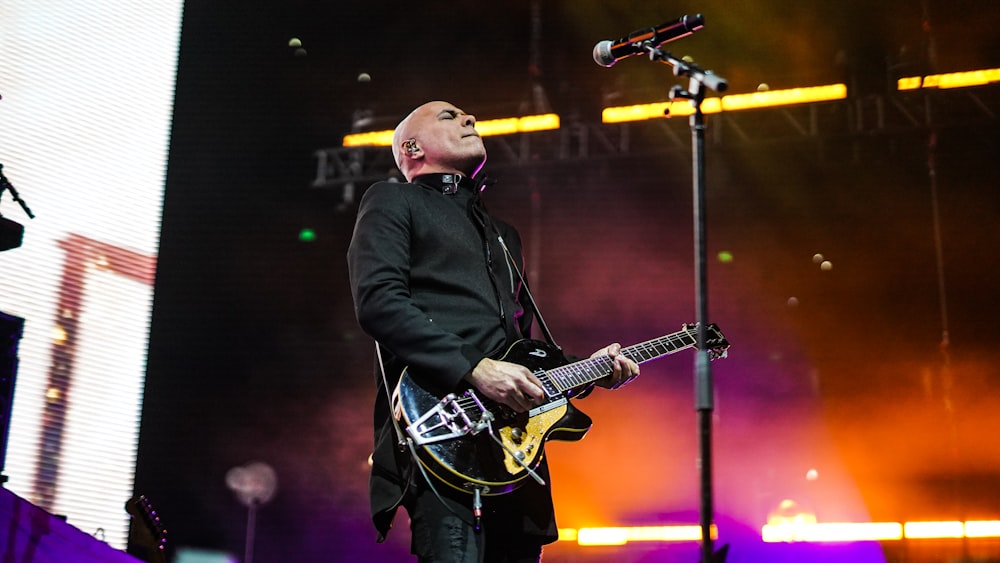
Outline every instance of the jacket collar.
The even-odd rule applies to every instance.
[[[438,190],[447,195],[458,193],[460,187],[468,189],[474,193],[478,193],[477,182],[471,178],[459,174],[445,173],[432,173],[418,176],[413,179],[411,183],[418,184],[422,184]]]

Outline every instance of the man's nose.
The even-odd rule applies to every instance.
[[[470,114],[466,114],[463,119],[463,126],[474,126],[476,122],[476,119],[474,115]]]

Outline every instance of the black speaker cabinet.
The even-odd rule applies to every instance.
[[[23,332],[24,319],[0,312],[0,480],[4,471],[10,420],[18,362],[17,348]]]

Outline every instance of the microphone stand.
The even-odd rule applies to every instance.
[[[703,70],[692,62],[678,59],[669,53],[661,50],[651,42],[647,41],[642,46],[652,60],[672,65],[674,76],[690,78],[687,91],[677,84],[670,89],[670,100],[683,99],[689,100],[694,110],[689,119],[692,135],[694,254],[696,270],[696,302],[697,344],[695,371],[695,395],[698,417],[700,489],[700,521],[702,544],[702,563],[724,563],[728,549],[728,544],[717,553],[713,551],[711,528],[713,521],[712,462],[712,418],[714,409],[712,376],[708,351],[706,347],[708,318],[707,287],[707,274],[705,182],[705,165],[704,144],[706,124],[701,106],[707,88],[721,93],[727,89],[728,83],[722,78],[709,71]]]
[[[14,187],[8,180],[3,173],[3,164],[0,164],[0,197],[5,189],[10,191],[15,202],[17,202],[29,218],[34,219],[35,216]]]
[[[6,218],[0,212],[0,251],[7,250],[21,246],[23,241],[24,229],[23,225]],[[15,202],[17,202],[30,219],[34,219],[34,215],[30,209],[3,173],[3,164],[0,164],[0,198],[2,198],[4,191],[10,191]],[[1,483],[6,479],[0,479]]]

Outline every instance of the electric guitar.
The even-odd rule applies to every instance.
[[[405,429],[413,450],[423,470],[456,489],[478,495],[502,495],[517,489],[527,477],[543,482],[535,471],[543,459],[544,442],[550,439],[570,441],[580,440],[590,428],[592,420],[569,401],[575,392],[612,373],[614,360],[606,356],[568,363],[561,350],[544,342],[524,338],[512,344],[500,359],[526,366],[542,381],[546,396],[542,404],[526,412],[518,413],[506,406],[480,396],[470,387],[461,392],[441,396],[423,388],[405,368],[393,397],[395,415]],[[697,325],[685,325],[681,331],[621,349],[621,353],[638,364],[697,346]],[[715,324],[706,325],[705,349],[711,359],[725,356],[730,345]]]
[[[131,498],[126,502],[125,509],[133,519],[134,525],[131,529],[131,540],[146,553],[144,559],[148,563],[167,563],[166,549],[167,545],[166,530],[148,498],[144,495],[138,495]]]

